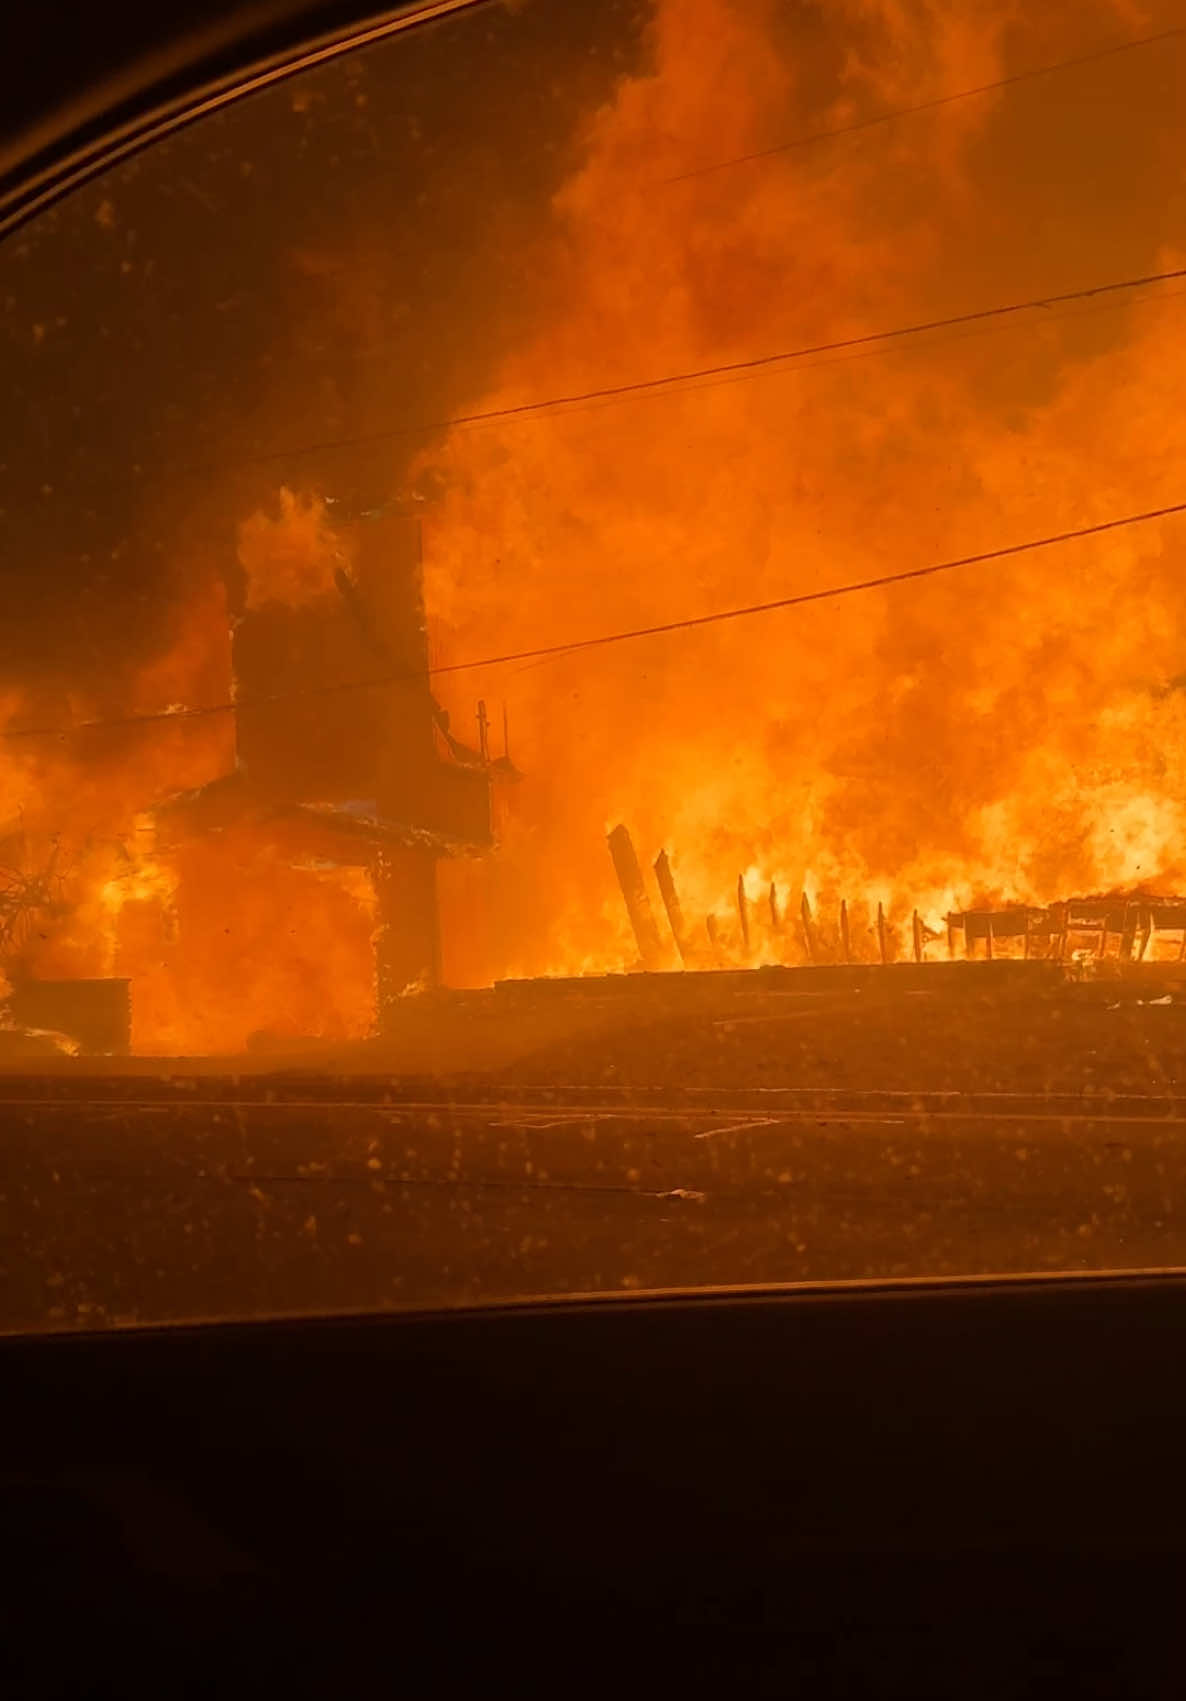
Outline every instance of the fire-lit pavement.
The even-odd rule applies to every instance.
[[[1186,1099],[1162,1082],[1107,1098],[1094,1091],[949,1091],[870,1088],[493,1084],[453,1088],[372,1077],[169,1078],[68,1075],[0,1078],[3,1240],[0,1327],[11,1330],[461,1303],[562,1293],[696,1285],[1186,1265]]]

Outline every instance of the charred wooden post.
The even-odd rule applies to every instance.
[[[947,917],[947,936],[948,958],[953,959],[955,954],[954,949],[954,935],[955,917],[949,913]]]
[[[608,835],[609,849],[644,969],[649,971],[661,968],[663,955],[660,939],[638,861],[629,832],[623,824],[619,824]]]
[[[440,985],[442,952],[435,859],[400,846],[387,846],[376,855],[370,867],[379,922],[374,939],[378,1022],[382,1031],[393,1018],[402,997],[412,989]]]
[[[1066,903],[1060,903],[1052,907],[1051,914],[1052,923],[1057,935],[1054,953],[1055,960],[1062,962],[1066,960],[1068,941],[1068,909]]]
[[[687,964],[688,947],[682,910],[666,850],[661,850],[654,863],[653,868],[670,927],[681,962]]]
[[[886,921],[883,904],[879,901],[877,915],[877,930],[880,961],[884,966],[888,961],[888,945]]]
[[[841,900],[839,917],[842,958],[843,962],[847,964],[852,962],[848,912],[846,900]]]
[[[805,947],[809,962],[814,965],[818,962],[819,957],[818,948],[808,896],[803,892],[801,900],[801,920]]]
[[[1139,905],[1131,899],[1125,906],[1119,953],[1120,959],[1126,961],[1132,959],[1139,919]]]
[[[923,959],[923,927],[919,913],[915,908],[912,918],[913,954],[915,963],[921,963]]]
[[[986,961],[993,961],[993,943],[994,939],[992,915],[989,913],[986,920]]]
[[[769,890],[769,909],[772,929],[777,932],[781,930],[782,924],[778,904],[776,883],[772,881]]]
[[[748,908],[748,902],[744,885],[744,876],[739,874],[737,881],[737,905],[744,950],[748,953],[750,949],[750,932]]]

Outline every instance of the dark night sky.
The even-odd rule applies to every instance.
[[[198,124],[74,196],[0,249],[0,347],[9,422],[0,463],[0,550],[6,594],[0,637],[0,676],[50,706],[66,685],[105,712],[118,707],[128,674],[173,637],[195,584],[230,564],[236,522],[287,483],[363,503],[387,497],[421,442],[410,436],[360,452],[273,457],[276,450],[443,416],[472,398],[546,285],[532,272],[529,239],[538,236],[550,195],[577,157],[580,120],[640,58],[641,12],[634,0],[603,0],[597,7],[495,6],[411,33],[288,82]]]

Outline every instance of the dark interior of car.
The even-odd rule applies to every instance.
[[[210,1693],[270,1682],[280,1693],[446,1684],[693,1686],[705,1692],[920,1696],[1167,1695],[1179,1693],[1186,1397],[1177,1346],[1186,1318],[1186,1283],[1136,1278],[589,1302],[416,1317],[324,1319],[5,1341],[3,1507],[12,1569],[4,1593],[6,1685],[12,1694]]]

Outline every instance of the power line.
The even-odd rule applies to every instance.
[[[978,565],[1152,521],[1186,513],[1186,501],[1167,506],[938,563],[832,587],[616,633],[432,668],[431,672],[436,675],[572,653],[606,645],[706,626],[829,600]]]
[[[997,321],[978,327],[957,328],[955,336],[937,338],[931,342],[904,346],[899,350],[887,350],[881,347],[874,347],[810,361],[793,369],[796,373],[825,370],[833,366],[882,357],[887,353],[909,353],[943,348],[1003,329],[1011,329],[1010,324]],[[1083,320],[1102,313],[1118,311],[1130,305],[1135,307],[1155,301],[1160,305],[1166,301],[1182,300],[1186,290],[1180,289],[1140,298],[1130,304],[1114,297],[1078,311],[1058,311],[1051,308],[1039,323],[1045,324]],[[684,388],[670,394],[694,394],[766,377],[779,377],[778,372],[768,372],[707,378],[699,382],[690,381]],[[575,405],[565,411],[564,418],[615,405],[613,400],[600,404],[595,400],[582,406]],[[662,400],[666,392],[658,391],[653,399]]]
[[[944,347],[1011,327],[1009,321],[1001,316],[1015,312],[1014,308],[1006,307],[980,325],[955,325],[956,335],[910,345],[904,341],[896,351],[877,344],[811,360],[805,358],[804,363],[792,369],[794,373],[824,370],[832,366],[881,357],[888,352],[908,353]],[[1035,303],[1046,308],[1041,323],[1046,324],[1080,320],[1097,314],[1118,311],[1127,306],[1139,306],[1183,299],[1186,293],[1183,289],[1161,292],[1125,303],[1116,292],[1137,288],[1146,282],[1170,281],[1176,275],[1168,272],[1149,279],[1126,280],[1086,292],[1090,296],[1112,291],[1111,296],[1081,311],[1059,311],[1055,304]],[[698,374],[688,374],[682,389],[669,391],[657,388],[635,399],[663,400],[666,395],[694,394],[745,382],[780,376],[772,365],[760,371],[715,374],[710,372],[700,379]],[[568,405],[563,418],[618,405],[614,396],[600,402],[594,394],[587,402]],[[242,456],[234,462],[235,467],[250,466],[258,462],[278,459],[289,451],[273,451],[261,456]],[[183,474],[216,471],[228,464],[209,462],[172,469]],[[409,434],[445,427],[451,422],[443,421],[436,426],[428,425],[409,428]],[[498,414],[477,417],[477,427],[488,420],[497,421]],[[662,385],[667,380],[655,380],[656,385]],[[1052,297],[1052,302],[1066,299]],[[542,408],[549,404],[535,404]],[[1079,298],[1071,295],[1072,302]],[[896,334],[904,337],[905,331]]]
[[[209,705],[177,708],[81,722],[70,726],[6,729],[0,737],[11,739],[37,737],[65,738],[83,732],[200,719],[303,697],[324,696],[407,683],[410,677],[427,678],[519,662],[532,661],[731,621],[830,600],[984,564],[1186,513],[1184,501],[937,563],[836,586],[626,630],[436,666],[411,676],[407,670],[375,677],[262,695],[248,696]]]
[[[799,347],[762,356],[541,399],[508,406],[284,448],[244,457],[234,465],[259,465],[324,452],[364,447],[378,442],[533,415],[556,408],[597,401],[614,401],[660,391],[699,379],[729,376],[742,378],[788,361],[887,343],[891,341],[1002,318],[1186,278],[1184,267],[1079,289]]]
[[[1015,73],[996,80],[908,106],[894,109],[850,124],[813,132],[767,147],[694,167],[659,180],[663,185],[687,181],[735,166],[762,160],[826,140],[857,133],[886,124],[907,116],[942,108],[949,105],[1134,50],[1165,42],[1186,35],[1186,27],[1179,26],[1139,38],[1134,38],[1048,65]]]
[[[779,361],[803,358],[806,363],[794,371],[815,371],[850,360],[876,358],[885,351],[876,339],[903,338],[928,326],[911,327],[876,334],[871,347],[858,347],[863,340],[835,345],[840,359],[807,360],[814,350],[804,349],[766,357],[767,365],[759,371],[729,368],[708,368],[704,373],[690,372],[650,381],[642,396],[662,400],[666,394],[690,394],[778,374],[772,370]],[[175,467],[171,470],[187,475],[265,464],[322,449],[345,448],[403,435],[411,437],[456,426],[479,426],[505,418],[504,411],[496,410],[481,414],[428,422],[372,435],[333,440],[314,445],[242,455],[232,463],[211,461]],[[993,322],[1031,307],[1046,309],[1045,323],[1082,318],[1094,313],[1117,310],[1126,304],[1117,300],[1103,301],[1086,313],[1057,312],[1058,306],[1099,295],[1137,289],[1144,285],[1172,281],[1178,274],[1171,272],[1121,281],[1082,292],[987,310],[981,316],[989,333],[998,327]],[[623,398],[614,393],[592,392],[587,396],[524,404],[547,419],[546,409],[564,402],[566,415],[594,411],[600,406],[613,407]],[[981,334],[961,318],[937,323],[936,330],[948,326],[965,330],[965,336],[920,345],[924,350]],[[1144,298],[1145,302],[1180,299],[1183,290]],[[663,386],[678,383],[683,388],[666,391]],[[1131,305],[1144,305],[1140,299]]]
[[[237,468],[417,436],[458,427],[484,424],[590,401],[613,400],[656,391],[697,378],[732,374],[742,380],[749,370],[809,356],[969,322],[1085,298],[1102,290],[1070,293],[936,322],[932,325],[908,326],[866,337],[791,350],[750,361],[670,375],[661,378],[474,413],[240,456],[232,464]],[[848,125],[812,133],[763,149],[689,169],[659,182],[674,183],[880,125],[1051,74],[1186,36],[1186,26],[1177,26],[1142,37],[1129,39],[1094,51],[892,111]],[[1178,275],[1172,273],[1103,286],[1103,290],[1132,288]],[[222,470],[226,463],[208,462],[175,471],[205,473]]]

